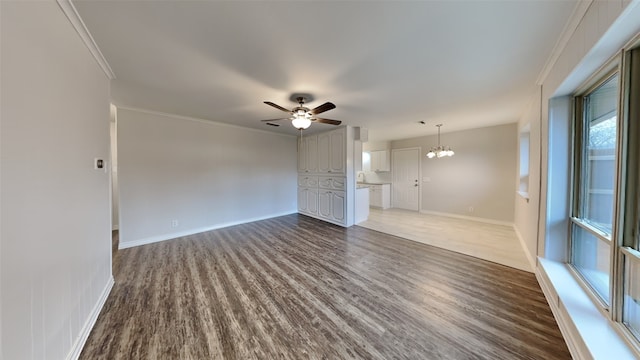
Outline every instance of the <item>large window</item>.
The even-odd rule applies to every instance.
[[[575,180],[574,191],[575,202],[572,219],[572,250],[571,262],[578,272],[606,305],[610,302],[610,292],[611,249],[614,207],[614,189],[617,179],[616,165],[617,133],[618,73],[614,73],[585,94],[577,99],[577,113],[575,129],[576,159],[574,167]]]
[[[575,113],[573,130],[573,197],[570,232],[571,247],[569,261],[576,274],[601,306],[608,311],[610,317],[631,343],[636,343],[636,349],[640,349],[640,227],[640,54],[639,41],[634,49],[622,52],[614,69],[599,75],[599,79],[587,89],[575,96]]]

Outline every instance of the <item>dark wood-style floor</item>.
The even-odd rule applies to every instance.
[[[570,355],[533,274],[359,227],[344,229],[300,215],[290,215],[119,251],[114,261],[116,283],[82,352],[81,359],[570,359]]]

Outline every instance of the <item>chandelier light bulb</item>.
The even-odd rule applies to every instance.
[[[435,157],[439,158],[447,156],[453,156],[454,152],[450,147],[446,147],[440,144],[440,128],[443,124],[439,124],[435,126],[438,128],[438,143],[437,147],[432,147],[430,151],[426,154],[426,157],[431,159]]]

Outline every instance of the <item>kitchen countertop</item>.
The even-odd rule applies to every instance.
[[[389,182],[377,183],[369,182],[357,182],[357,185],[379,185],[392,184]]]

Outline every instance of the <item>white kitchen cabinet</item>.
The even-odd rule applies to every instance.
[[[318,177],[318,184],[320,188],[327,189],[336,190],[340,190],[344,191],[345,189],[345,178],[343,177],[331,177],[322,176]]]
[[[302,214],[308,215],[325,221],[344,226],[351,226],[354,222],[355,180],[353,176],[353,159],[348,160],[346,155],[353,154],[354,142],[352,136],[352,127],[342,127],[337,129],[314,135],[306,136],[299,142],[298,163],[298,211]]]
[[[308,136],[303,138],[299,140],[298,167],[298,172],[314,173],[318,171],[318,146],[317,144],[318,140],[317,136]]]
[[[378,151],[370,151],[370,171],[382,172],[386,172],[390,171],[390,154],[388,150],[382,150]]]
[[[312,187],[317,188],[319,184],[319,179],[317,176],[303,175],[299,175],[298,178],[298,186],[301,187]]]
[[[370,206],[385,209],[389,209],[391,201],[390,200],[390,184],[381,184],[379,185],[369,185],[369,194],[370,194],[369,198]]]
[[[329,173],[345,173],[346,161],[345,147],[346,141],[346,128],[343,128],[330,132],[330,164]]]
[[[345,212],[346,200],[344,191],[339,191],[320,189],[318,195],[318,215],[328,221],[339,224],[345,224]]]
[[[300,187],[298,190],[298,211],[310,215],[318,215],[318,188],[304,188]]]
[[[317,135],[317,146],[318,156],[317,161],[319,173],[344,173],[345,171],[346,158],[345,151],[345,128],[335,130]]]

